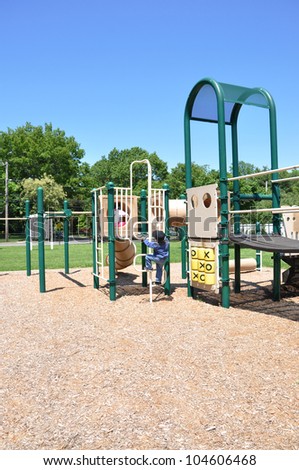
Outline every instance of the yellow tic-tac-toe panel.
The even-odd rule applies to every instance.
[[[195,259],[191,259],[191,267],[192,271],[197,271],[198,269],[198,260],[197,258]]]
[[[216,284],[217,280],[216,271],[217,271],[216,258],[216,253],[214,248],[209,248],[197,246],[193,246],[191,249],[191,283],[194,285],[201,284],[210,286]]]
[[[208,285],[214,285],[216,282],[216,275],[214,274],[206,274],[205,272],[205,284]]]
[[[211,261],[204,263],[205,267],[204,271],[207,273],[215,273],[215,261],[209,262]]]
[[[201,260],[197,260],[197,270],[201,272],[205,272],[205,263],[206,265],[205,261]]]
[[[215,249],[211,248],[202,248],[201,251],[201,257],[198,259],[203,259],[207,262],[210,261],[214,261],[215,259]]]

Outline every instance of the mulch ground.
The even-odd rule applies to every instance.
[[[219,296],[206,294],[195,300],[187,297],[185,282],[180,277],[180,265],[172,265],[172,294],[167,298],[160,287],[154,287],[154,303],[149,303],[148,289],[140,287],[140,275],[130,267],[118,276],[117,301],[110,302],[107,287],[95,290],[90,269],[73,270],[68,276],[57,270],[46,271],[46,293],[40,295],[38,273],[27,278],[24,272],[0,273],[1,315],[1,400],[3,421],[0,449],[299,449],[299,418],[298,401],[299,379],[299,293],[283,290],[281,302],[273,302],[271,295],[272,270],[243,274],[241,295],[231,294],[231,309],[223,309],[219,303]]]

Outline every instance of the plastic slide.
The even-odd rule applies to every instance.
[[[134,258],[136,254],[136,249],[135,245],[132,240],[126,239],[115,239],[115,266],[116,270],[120,270],[124,269],[129,266],[134,262]],[[185,201],[181,200],[169,200],[169,208],[170,226],[174,226],[178,227],[185,224],[185,218],[186,210]],[[125,228],[125,224],[123,224],[123,229]]]
[[[121,240],[115,240],[115,266],[116,270],[121,270],[129,266],[133,263],[136,252],[136,248],[134,244],[131,240],[125,239]]]

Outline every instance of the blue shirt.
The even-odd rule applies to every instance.
[[[149,241],[148,239],[144,240],[145,245],[151,248],[153,248],[154,251],[154,255],[161,260],[167,258],[169,254],[169,240],[166,238],[165,237],[163,241],[160,245],[158,242],[154,241]]]

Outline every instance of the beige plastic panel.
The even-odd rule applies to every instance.
[[[189,238],[218,238],[218,224],[220,221],[220,202],[217,196],[217,184],[211,184],[187,189],[189,232]]]
[[[178,199],[169,199],[169,225],[175,227],[180,227],[186,224],[186,201]],[[158,225],[162,220],[164,211],[162,210],[161,205],[162,205],[161,196],[156,196],[155,200],[152,198],[151,204],[156,207],[152,207],[152,213],[155,219],[155,224],[158,226],[154,228],[159,228]]]
[[[295,213],[287,212],[289,213],[284,213],[282,214],[283,218],[283,220],[287,237],[292,239],[299,240],[299,212],[293,212]],[[282,208],[291,208],[291,206],[282,206]]]
[[[132,238],[133,234],[133,229],[137,230],[136,229],[136,224],[134,228],[133,226],[138,219],[138,196],[132,196],[132,200],[129,196],[127,199],[123,198],[120,209],[129,216],[123,218],[123,222],[124,223],[120,224],[115,220],[115,235],[124,238]],[[103,236],[108,236],[108,199],[107,195],[102,195],[102,208],[101,205],[100,196],[98,200],[99,215],[99,219],[100,223],[99,234],[102,227],[104,231]],[[127,222],[125,221],[127,218]]]
[[[186,201],[181,199],[170,199],[169,202],[169,225],[175,227],[180,227],[185,225],[186,223]]]

